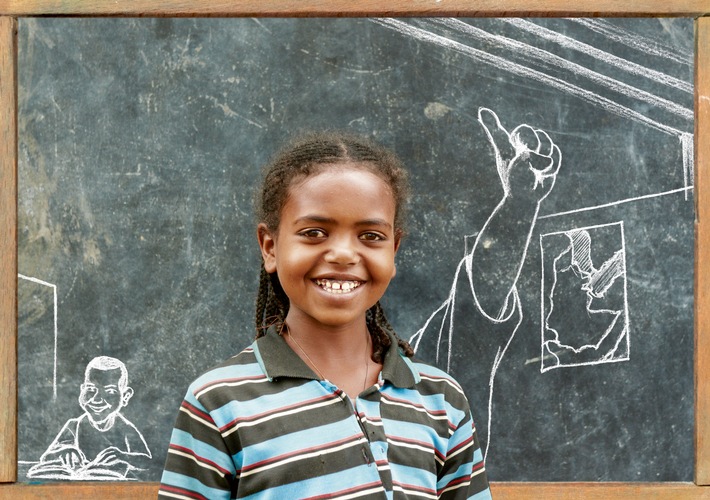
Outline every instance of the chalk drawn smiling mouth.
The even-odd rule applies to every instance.
[[[88,404],[87,407],[94,413],[101,413],[112,406],[106,403],[103,404]]]

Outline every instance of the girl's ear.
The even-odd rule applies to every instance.
[[[401,230],[398,230],[395,234],[394,252],[396,254],[400,246],[402,239],[403,234]]]
[[[257,236],[264,264],[265,271],[270,274],[276,272],[275,239],[274,237],[264,223],[260,223],[257,227]]]
[[[401,231],[397,231],[395,235],[394,248],[395,257],[399,249],[402,239],[402,233]],[[395,265],[393,268],[393,273],[391,277],[392,278],[394,278],[396,274],[396,263],[395,261]]]

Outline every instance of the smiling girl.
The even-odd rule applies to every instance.
[[[182,405],[172,437],[159,496],[166,498],[465,498],[484,499],[490,497],[483,461],[466,397],[458,383],[439,369],[414,361],[411,347],[395,335],[379,302],[396,271],[395,256],[400,245],[408,193],[406,173],[393,153],[364,139],[343,134],[319,134],[291,144],[278,155],[266,171],[257,209],[259,220],[257,235],[263,260],[256,314],[257,341],[240,353],[197,379],[191,386]]]

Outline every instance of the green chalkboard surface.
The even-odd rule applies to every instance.
[[[407,236],[397,257],[398,272],[383,302],[394,328],[417,347],[417,356],[451,371],[467,391],[487,457],[487,473],[495,481],[691,481],[693,466],[693,24],[691,19],[71,19],[21,18],[18,24],[18,262],[19,480],[159,480],[176,411],[189,382],[206,369],[250,344],[259,264],[252,201],[261,166],[285,139],[307,130],[334,128],[367,134],[395,151],[410,169],[414,191]],[[521,178],[506,171],[506,153],[518,138],[530,133],[553,143],[550,166]],[[116,443],[131,449],[130,457],[117,466],[101,460]],[[70,460],[57,460],[57,450],[77,449]]]

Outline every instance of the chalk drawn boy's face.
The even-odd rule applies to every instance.
[[[115,415],[123,406],[125,406],[132,395],[132,390],[127,387],[125,391],[121,391],[119,384],[121,373],[121,369],[114,369],[104,370],[91,368],[82,386],[79,401],[80,405],[89,417],[95,423],[100,423]]]

